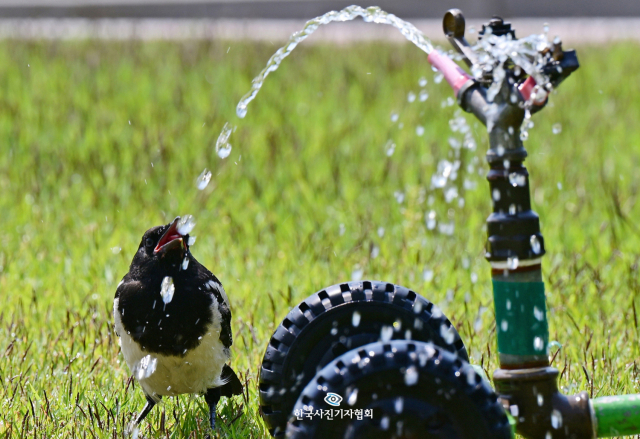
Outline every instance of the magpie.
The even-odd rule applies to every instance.
[[[129,268],[116,290],[113,310],[115,327],[125,361],[146,395],[146,404],[133,423],[136,428],[162,397],[183,394],[204,394],[210,412],[209,417],[211,428],[215,428],[216,406],[221,396],[229,397],[243,393],[243,388],[236,374],[228,364],[232,342],[231,315],[228,297],[220,281],[191,255],[190,246],[194,239],[188,235],[192,226],[178,217],[168,225],[153,227],[145,232]]]

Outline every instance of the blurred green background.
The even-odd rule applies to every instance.
[[[445,101],[451,95],[446,84],[436,84],[424,53],[409,45],[301,46],[269,79],[243,121],[235,117],[235,105],[277,46],[234,42],[28,42],[0,41],[0,323],[0,437],[116,438],[143,404],[143,393],[131,383],[113,331],[111,312],[116,285],[125,273],[145,229],[189,213],[198,221],[193,255],[221,279],[231,300],[234,333],[233,366],[248,384],[248,394],[220,407],[221,437],[263,437],[267,434],[258,414],[257,373],[267,340],[291,306],[319,289],[359,276],[402,284],[440,305],[459,331],[474,361],[490,372],[497,367],[489,268],[483,257],[484,221],[490,210],[484,155],[487,145],[485,129],[467,116],[478,146],[475,151],[463,150],[457,183],[460,197],[449,203],[430,184],[439,160],[452,159],[450,120],[456,110]],[[592,396],[638,392],[638,268],[640,240],[638,193],[640,189],[640,62],[637,43],[577,48],[582,68],[565,82],[544,111],[536,115],[527,145],[534,208],[540,215],[548,252],[542,263],[548,292],[550,338],[563,346],[553,361],[566,391],[588,390]],[[150,414],[140,433],[145,437],[203,437],[206,426],[205,401],[184,396],[170,400]],[[231,138],[232,154],[222,161],[215,153],[215,141],[225,121],[239,126]],[[456,224],[451,236],[427,228],[424,217],[433,209],[439,222]],[[206,166],[214,173],[206,190],[198,191],[194,181]],[[408,93],[420,93],[419,78],[426,77],[428,100],[408,102]],[[395,142],[395,153],[388,157],[386,143]]]

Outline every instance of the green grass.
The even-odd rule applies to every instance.
[[[293,305],[323,287],[349,279],[358,266],[366,277],[406,285],[442,306],[460,332],[474,360],[490,372],[497,367],[489,267],[483,258],[484,222],[490,208],[486,184],[476,171],[477,190],[463,192],[466,203],[461,209],[445,203],[441,193],[430,190],[430,179],[439,160],[448,157],[452,107],[441,108],[441,101],[451,94],[444,84],[436,86],[425,55],[414,47],[376,44],[347,47],[301,46],[270,79],[231,139],[232,156],[220,161],[213,148],[224,122],[238,123],[234,107],[276,46],[235,43],[34,43],[8,41],[0,42],[0,298],[0,438],[122,438],[122,429],[143,405],[142,391],[131,383],[113,331],[111,312],[114,291],[146,229],[188,212],[197,217],[195,256],[222,279],[231,300],[234,332],[233,366],[248,383],[248,394],[219,407],[222,438],[265,437],[267,432],[259,417],[256,381],[262,354],[271,333]],[[635,44],[579,49],[582,66],[551,99],[553,105],[534,117],[536,125],[527,142],[534,208],[540,214],[548,251],[543,266],[547,286],[551,338],[563,345],[553,364],[561,370],[561,385],[570,391],[587,390],[594,396],[639,392],[637,308],[639,288],[640,216],[640,61]],[[179,397],[154,410],[140,432],[146,437],[204,437],[206,413],[203,398]],[[447,237],[427,230],[424,219],[430,209],[455,220],[456,232]],[[462,157],[465,165],[477,156],[485,173],[483,156],[487,146],[484,130],[470,119],[479,149]],[[407,92],[417,90],[420,76],[429,78],[427,103],[407,103]],[[196,190],[195,179],[205,166],[213,170],[213,180],[205,191]],[[481,307],[488,307],[478,332],[472,328]],[[394,155],[387,158],[384,145],[391,138],[397,145]],[[403,130],[389,120],[392,111],[399,112]],[[562,133],[552,136],[551,125],[562,123]],[[423,280],[424,269],[435,272],[432,281]],[[406,194],[400,205],[393,196],[396,190]],[[418,123],[426,128],[422,138],[414,133]],[[374,245],[381,249],[377,259],[370,256]]]

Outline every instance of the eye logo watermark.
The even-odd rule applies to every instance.
[[[343,399],[341,395],[335,394],[337,393],[328,392],[325,398],[324,399],[325,402],[330,405],[335,407],[339,407]]]

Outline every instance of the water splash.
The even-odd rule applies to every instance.
[[[199,190],[204,190],[208,185],[211,179],[212,175],[211,171],[205,168],[198,178],[196,183]]]
[[[408,386],[412,386],[416,384],[417,384],[419,376],[418,370],[415,366],[411,366],[406,369],[406,370],[404,377],[405,384]]]
[[[411,42],[428,54],[434,49],[431,42],[414,26],[392,14],[388,13],[377,7],[364,8],[355,5],[344,8],[340,11],[332,11],[307,21],[303,29],[293,34],[285,45],[276,51],[268,61],[266,67],[253,79],[251,89],[239,102],[236,109],[236,114],[241,118],[246,117],[248,104],[255,98],[263,85],[266,78],[270,73],[276,71],[284,59],[303,41],[313,33],[321,26],[333,22],[345,22],[360,17],[366,22],[391,25],[396,28]]]
[[[163,301],[166,304],[171,302],[173,298],[175,291],[175,287],[173,282],[173,278],[169,276],[165,276],[161,284],[161,289],[160,293]]]
[[[231,152],[232,147],[229,142],[229,138],[232,133],[235,129],[235,126],[230,125],[227,121],[224,126],[216,142],[215,150],[218,156],[223,159],[229,156]]]
[[[357,327],[359,326],[361,320],[361,316],[359,312],[355,310],[352,316],[352,326]]]
[[[152,375],[155,371],[157,367],[157,358],[147,355],[140,360],[134,367],[133,373],[137,380],[141,380],[147,378]]]
[[[186,215],[180,219],[177,224],[177,230],[180,235],[184,236],[188,234],[192,231],[196,224],[194,217],[191,215]]]

